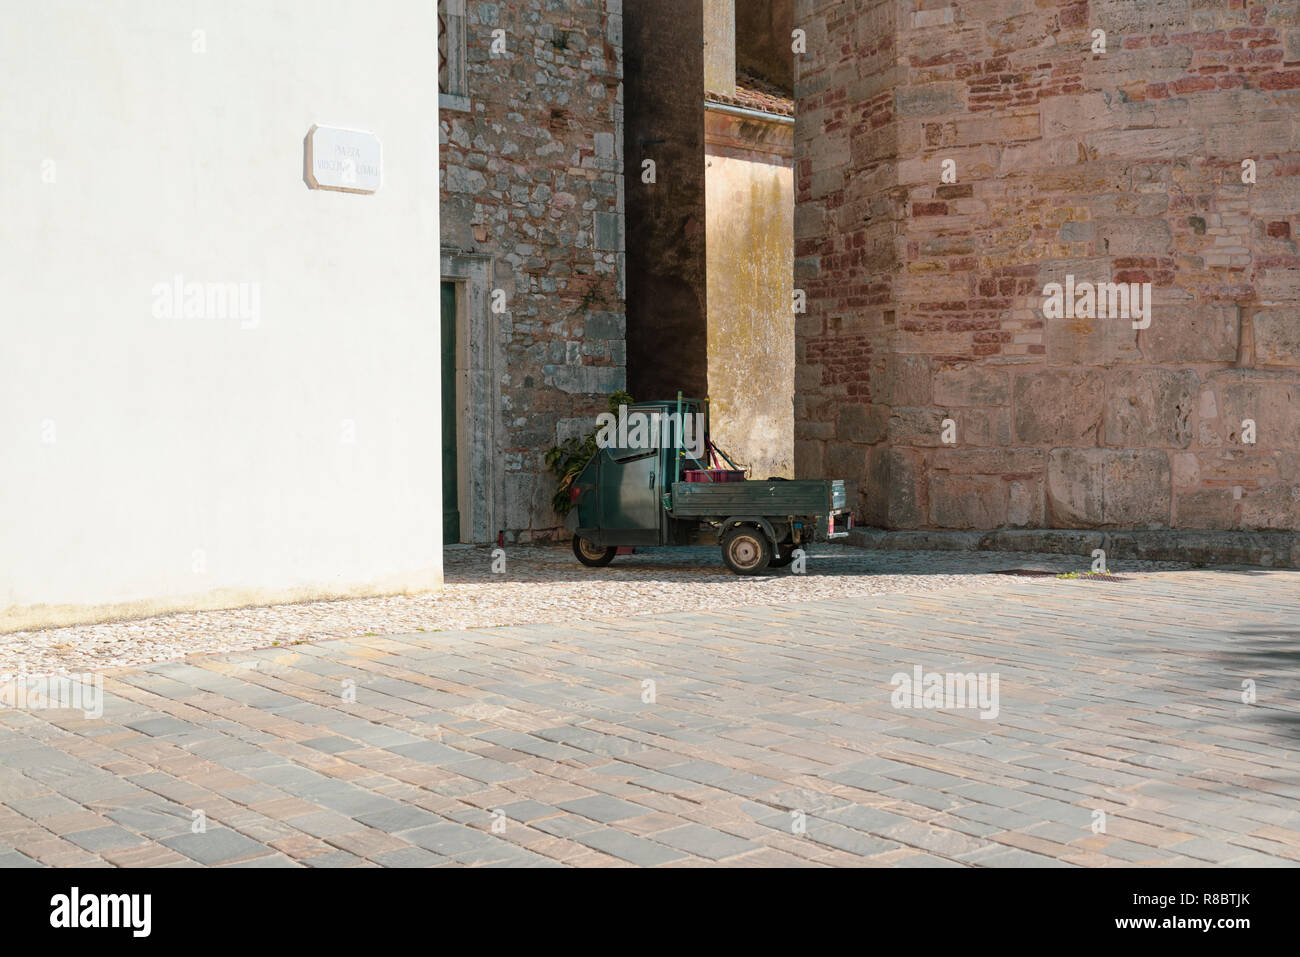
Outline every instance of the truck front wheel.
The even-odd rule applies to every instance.
[[[742,575],[757,575],[767,568],[772,556],[772,548],[765,534],[757,528],[746,526],[737,526],[727,531],[722,539],[721,548],[724,562],[734,573]]]
[[[601,567],[608,566],[612,561],[617,553],[617,547],[603,547],[574,534],[572,541],[573,552],[579,561],[584,565],[590,567]]]

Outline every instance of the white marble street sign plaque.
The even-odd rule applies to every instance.
[[[382,149],[378,136],[369,132],[340,129],[313,125],[308,134],[306,142],[306,178],[310,188],[373,194],[381,186],[382,168]]]

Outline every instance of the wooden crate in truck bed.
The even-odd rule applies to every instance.
[[[809,480],[775,481],[748,480],[743,482],[700,483],[679,482],[672,484],[672,504],[671,515],[675,518],[710,518],[721,519],[741,515],[782,517],[822,515],[847,507],[844,480]]]

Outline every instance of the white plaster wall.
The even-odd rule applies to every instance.
[[[437,588],[441,586],[436,20],[433,0],[189,0],[0,0],[0,611],[0,630],[183,608]],[[311,190],[303,182],[303,139],[312,123],[373,131],[384,144],[383,186],[375,196]],[[186,281],[259,283],[259,321],[155,318],[153,288],[180,273]],[[194,30],[205,31],[206,52],[194,53]]]

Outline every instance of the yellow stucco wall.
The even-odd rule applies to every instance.
[[[713,439],[739,462],[750,467],[752,477],[793,476],[793,389],[794,385],[793,278],[793,209],[792,126],[706,110],[706,224],[708,373]]]

